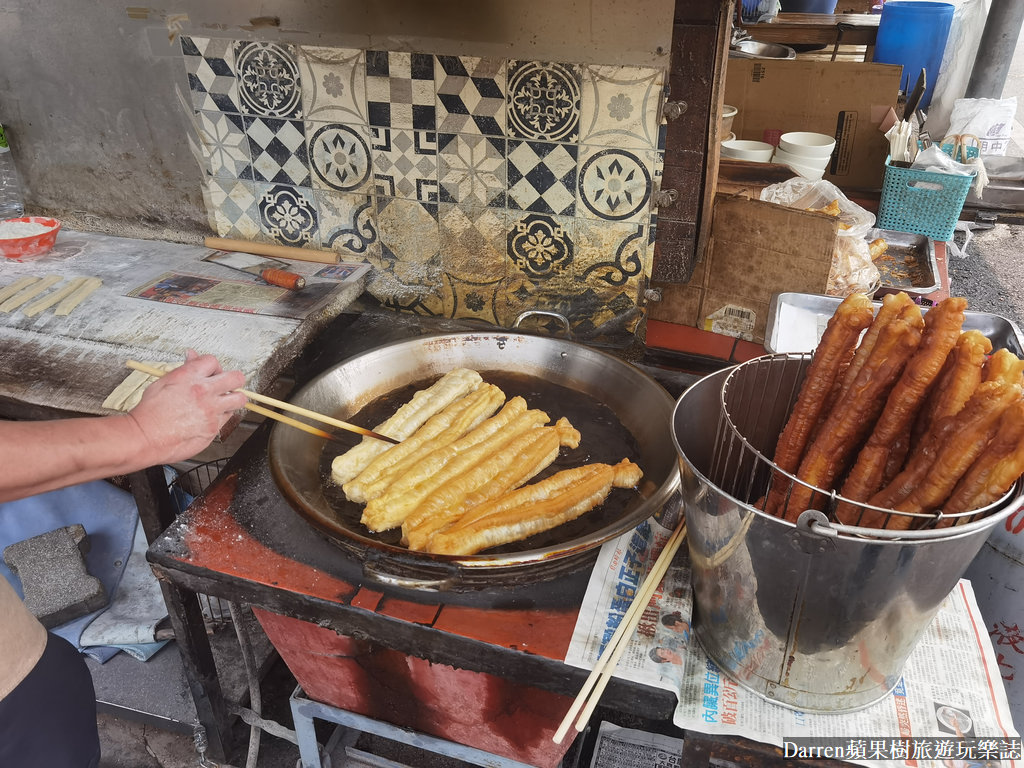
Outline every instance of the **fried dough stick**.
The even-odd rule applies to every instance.
[[[883,486],[886,464],[895,443],[908,432],[929,390],[960,335],[967,303],[965,299],[958,297],[949,297],[927,312],[924,319],[925,329],[918,347],[908,361],[899,379],[886,401],[885,406],[842,487],[841,496],[857,501],[865,501]],[[886,516],[866,510],[859,524],[871,527],[881,526]],[[857,513],[857,505],[843,503],[837,511],[837,518],[849,523]]]
[[[829,489],[844,469],[877,418],[892,387],[901,373],[908,358],[920,341],[923,322],[918,308],[912,303],[900,315],[881,329],[871,354],[865,362],[845,398],[838,401],[806,453],[796,474],[799,479],[816,488]],[[795,482],[785,509],[785,519],[793,521],[805,510],[811,507],[814,494],[810,488]]]
[[[391,469],[415,460],[435,446],[443,446],[455,441],[493,414],[504,402],[506,395],[494,384],[484,384],[477,389],[452,403],[429,419],[409,437],[374,458],[362,472],[342,487],[348,500],[363,504],[370,498],[367,494],[368,487]]]
[[[402,441],[410,436],[432,416],[457,399],[478,388],[483,383],[480,374],[469,369],[462,368],[450,371],[428,388],[417,391],[408,403],[401,406],[393,416],[374,427],[374,431]],[[334,459],[332,463],[332,479],[340,485],[356,477],[376,456],[390,448],[391,444],[372,438],[364,438],[360,443]]]
[[[414,468],[400,478],[402,484],[395,483],[382,494],[369,502],[364,509],[361,521],[373,531],[386,530],[403,524],[406,518],[433,495],[463,486],[455,479],[474,469],[481,473],[481,466],[491,469],[490,474],[483,474],[481,483],[485,483],[506,468],[520,478],[516,484],[524,483],[556,458],[561,445],[578,446],[580,435],[564,417],[551,427],[534,427],[515,433],[510,437],[500,433],[464,453],[435,473],[429,474],[422,468]],[[510,462],[516,466],[507,467]]]
[[[998,350],[989,357],[984,366],[982,373],[982,382],[999,380],[1009,383],[1022,383],[1022,373],[1024,373],[1024,361],[1008,350],[1004,348]]]
[[[844,299],[829,322],[808,368],[795,405],[777,442],[773,462],[784,471],[794,473],[798,467],[814,427],[823,416],[833,390],[853,352],[861,333],[870,325],[875,311],[870,299],[865,294],[855,293]],[[784,498],[786,487],[783,476],[777,476],[767,500],[766,511],[775,515]]]
[[[956,415],[945,418],[935,424],[911,456],[905,469],[887,486],[873,496],[869,501],[871,505],[906,512],[928,512],[938,508],[949,495],[956,483],[984,449],[996,430],[1000,416],[1010,405],[1021,397],[1021,385],[997,381],[982,383],[967,403]],[[891,515],[885,527],[895,529],[908,529],[914,520],[911,516]]]
[[[461,520],[444,531],[433,536],[427,551],[435,554],[468,555],[493,547],[520,540],[570,521],[603,503],[612,487],[634,488],[643,476],[638,466],[625,459],[617,465],[596,464],[565,470],[535,484],[523,487],[499,497],[471,513],[472,520]]]
[[[487,440],[500,431],[514,430],[521,431],[518,426],[527,427],[543,426],[549,419],[548,414],[538,410],[531,411],[529,417],[523,417],[529,411],[524,397],[516,396],[505,403],[500,411],[454,441],[433,441],[384,470],[363,488],[366,502],[393,488],[410,487],[413,483],[406,479],[404,486],[399,484],[412,469],[417,468],[428,474],[440,470],[446,463],[459,454]],[[353,483],[358,482],[363,475],[359,475]]]
[[[908,448],[913,451],[934,423],[959,412],[970,398],[982,380],[982,372],[988,355],[992,350],[991,341],[978,330],[969,330],[961,334],[945,363],[933,388],[921,410],[913,428]]]
[[[416,488],[412,494],[400,497],[397,502],[405,505],[411,497],[413,502],[402,523],[403,541],[410,549],[423,550],[434,533],[459,518],[468,510],[527,482],[552,463],[558,455],[561,446],[575,447],[579,446],[580,434],[563,416],[553,427],[545,427],[533,430],[482,457],[463,471],[440,482],[432,481]]]
[[[996,435],[957,484],[949,498],[942,506],[943,512],[950,515],[958,514],[980,509],[1002,498],[1024,471],[1024,401],[1017,401],[1006,410]],[[956,519],[945,519],[939,525],[957,525]]]
[[[853,359],[844,376],[839,395],[839,399],[845,399],[866,362],[873,352],[878,339],[883,329],[912,308],[919,312],[916,306],[907,294],[902,292],[895,294],[888,294],[883,298],[881,307],[857,348]]]

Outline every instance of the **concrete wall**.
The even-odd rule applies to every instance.
[[[55,213],[73,225],[102,230],[152,231],[160,237],[190,239],[208,231],[201,193],[201,172],[186,143],[187,118],[174,90],[187,87],[176,33],[283,41],[306,45],[335,45],[485,56],[496,55],[568,62],[668,66],[673,0],[451,0],[445,3],[422,0],[302,0],[253,3],[236,0],[186,0],[164,10],[130,7],[107,0],[8,0],[0,10],[0,120],[7,125],[30,209]]]

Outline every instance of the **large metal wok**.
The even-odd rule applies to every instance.
[[[472,588],[473,575],[517,572],[519,581],[542,580],[551,563],[592,555],[600,544],[628,530],[660,509],[678,486],[678,473],[671,433],[672,398],[661,386],[640,370],[616,357],[569,341],[510,332],[488,332],[428,336],[389,344],[346,360],[317,377],[292,398],[293,404],[348,420],[379,397],[413,385],[426,385],[453,368],[464,367],[480,371],[487,380],[487,371],[532,378],[571,390],[565,399],[592,398],[605,406],[632,437],[637,462],[645,473],[640,489],[611,513],[596,510],[568,524],[522,542],[472,556],[451,557],[412,552],[399,544],[397,535],[374,535],[359,522],[359,509],[351,509],[329,476],[330,459],[346,448],[309,434],[281,424],[274,425],[269,444],[269,463],[276,482],[290,504],[322,533],[364,561],[364,570],[379,581],[418,589],[445,589]],[[589,425],[574,422],[587,443]],[[554,420],[561,414],[558,409],[545,408]]]

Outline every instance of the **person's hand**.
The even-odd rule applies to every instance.
[[[244,406],[247,397],[235,391],[245,385],[245,377],[240,371],[223,371],[217,358],[211,355],[198,355],[190,350],[183,365],[150,384],[145,391],[140,403],[127,414],[137,424],[153,454],[153,464],[182,461],[202,451],[211,443],[234,412]]]

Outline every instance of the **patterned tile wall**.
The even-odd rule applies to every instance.
[[[278,43],[183,37],[181,44],[205,162],[205,194],[211,225],[220,236],[336,250],[344,260],[368,261],[374,268],[369,289],[386,306],[430,315],[477,319],[508,328],[521,311],[536,309],[564,314],[580,336],[599,336],[605,327],[633,332],[640,318],[641,297],[650,275],[656,217],[651,204],[664,157],[660,118],[665,82],[664,70],[290,45]]]

